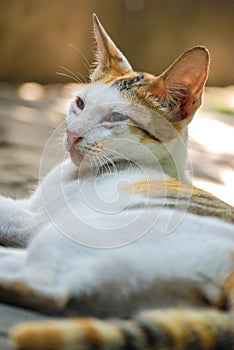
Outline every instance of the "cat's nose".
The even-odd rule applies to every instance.
[[[69,152],[72,147],[76,142],[80,142],[83,138],[78,133],[72,132],[67,129],[66,128],[67,140],[68,146],[68,150]]]

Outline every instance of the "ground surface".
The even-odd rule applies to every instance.
[[[77,88],[74,84],[42,87],[36,84],[29,85],[25,84],[19,87],[14,87],[7,85],[0,85],[0,167],[1,171],[0,182],[0,193],[6,195],[14,197],[21,197],[29,195],[38,182],[59,159],[64,156],[64,152],[60,153],[62,136],[64,127],[63,118],[67,108],[72,91]],[[191,161],[193,165],[193,175],[195,184],[211,192],[229,203],[234,205],[234,162],[233,158],[234,152],[234,87],[222,89],[206,89],[203,107],[197,114],[192,123],[190,129],[189,152]],[[0,304],[0,350],[6,350],[10,349],[7,337],[8,330],[15,324],[21,321],[30,320],[44,316],[24,310]],[[59,125],[60,125],[53,135],[53,146],[47,147],[43,155],[43,150],[52,132]]]

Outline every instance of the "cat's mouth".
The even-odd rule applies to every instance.
[[[76,144],[82,141],[83,139],[83,138],[80,134],[73,132],[69,131],[71,130],[66,129],[66,147],[69,152],[71,151],[71,150],[75,145]]]
[[[75,164],[79,163],[80,164],[83,160],[85,156],[75,147],[75,143],[69,150],[70,155],[72,160]]]
[[[64,141],[66,150],[69,152],[72,160],[75,164],[79,163],[79,165],[84,158],[84,156],[77,147],[77,144],[83,139],[78,134],[71,132],[67,129],[66,132],[66,137]]]

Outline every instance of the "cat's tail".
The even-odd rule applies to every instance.
[[[162,309],[158,310],[153,310],[142,313],[133,320],[122,320],[104,321],[92,318],[80,318],[46,321],[31,323],[27,323],[19,325],[12,330],[11,336],[15,349],[20,350],[87,350],[95,349],[102,350],[162,350],[170,350],[174,349],[183,350],[188,350],[192,349],[201,350],[234,350],[234,315],[211,310],[173,309]]]

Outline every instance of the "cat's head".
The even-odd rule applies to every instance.
[[[181,135],[201,103],[203,88],[207,78],[209,61],[208,51],[202,47],[195,47],[187,51],[182,55],[162,74],[156,77],[154,75],[143,72],[135,72],[128,61],[109,37],[94,14],[94,30],[97,46],[97,63],[96,68],[91,75],[91,83],[82,90],[78,92],[71,104],[67,117],[67,123],[66,146],[70,153],[73,162],[79,166],[82,161],[88,162],[93,161],[100,165],[114,158],[127,158],[134,161],[144,161],[143,157],[137,144],[146,146],[159,158],[164,156],[160,150],[162,144],[170,144]]]

